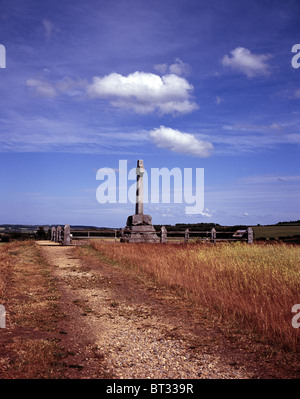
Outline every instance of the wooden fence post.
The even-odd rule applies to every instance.
[[[211,231],[211,242],[216,243],[216,232],[215,228],[212,228]]]
[[[185,232],[185,240],[184,238],[185,242],[188,242],[189,238],[189,229],[186,229]]]

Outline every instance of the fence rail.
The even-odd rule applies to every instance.
[[[200,240],[207,241],[214,243],[224,241],[244,241],[248,243],[253,243],[254,237],[253,233],[253,229],[249,226],[246,230],[230,231],[217,231],[213,228],[209,231],[195,231],[187,229],[184,231],[167,231],[163,226],[161,229],[161,242],[168,242],[168,236],[172,235],[188,243],[191,239],[196,238]],[[171,241],[173,239],[170,237]]]
[[[160,230],[155,232],[160,238],[160,242],[163,243],[178,241],[190,242],[194,238],[212,243],[224,241],[242,241],[251,244],[254,239],[253,230],[250,226],[246,230],[228,231],[218,231],[214,228],[204,231],[195,231],[187,229],[183,231],[168,231],[163,225]],[[59,243],[63,245],[70,245],[73,240],[100,239],[104,240],[113,239],[116,243],[122,235],[122,229],[88,230],[72,230],[68,224],[63,227],[59,226],[56,228],[52,226],[51,233],[51,241]],[[143,232],[147,234],[147,231]]]
[[[71,233],[72,239],[78,240],[91,239],[113,239],[116,241],[118,237],[118,232],[121,230],[117,229],[109,230],[108,229],[100,230],[72,230],[71,228]]]

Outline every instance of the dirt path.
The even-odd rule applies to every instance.
[[[271,364],[261,351],[263,348],[258,344],[246,352],[247,337],[231,331],[226,334],[217,320],[210,320],[202,313],[191,309],[187,301],[182,301],[169,290],[156,287],[154,283],[143,277],[117,267],[98,257],[88,248],[80,248],[75,246],[63,247],[41,242],[40,251],[46,262],[51,266],[60,294],[60,312],[65,316],[59,323],[59,335],[62,345],[65,349],[62,355],[65,368],[65,378],[175,378],[216,378],[220,379],[261,378],[279,378],[285,375],[278,364]]]

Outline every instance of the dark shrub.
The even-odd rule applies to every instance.
[[[10,240],[10,236],[8,234],[4,234],[1,238],[0,242],[1,241],[2,242],[9,242]]]

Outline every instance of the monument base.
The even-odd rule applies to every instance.
[[[159,243],[160,241],[152,224],[152,217],[149,215],[140,214],[136,214],[128,217],[126,227],[122,231],[121,235],[120,242],[127,243]]]

